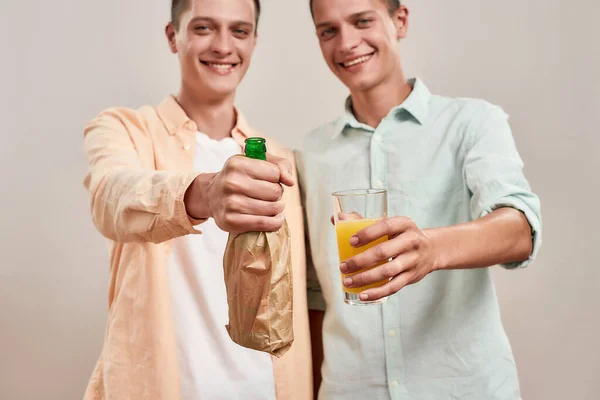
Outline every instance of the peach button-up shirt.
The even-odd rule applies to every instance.
[[[138,109],[114,108],[103,111],[85,127],[84,147],[89,163],[89,171],[83,183],[91,195],[91,215],[95,226],[109,241],[110,267],[110,281],[108,294],[109,312],[103,348],[86,390],[84,400],[116,399],[180,400],[177,352],[167,272],[167,262],[173,238],[190,234],[202,234],[193,227],[203,221],[193,220],[187,214],[183,200],[186,190],[199,173],[193,171],[197,127],[173,97],[169,96],[157,107],[146,106]],[[312,369],[306,293],[306,270],[303,220],[298,185],[284,191],[285,213],[292,237],[293,286],[294,294],[294,325],[295,339],[291,349],[281,358],[272,358],[278,400],[312,400]],[[241,144],[247,136],[262,136],[250,128],[237,109],[237,123],[232,132],[232,137]],[[269,153],[286,158],[295,166],[293,153],[268,139]]]

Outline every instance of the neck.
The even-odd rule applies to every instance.
[[[384,117],[395,107],[399,105],[408,97],[412,90],[412,88],[405,77],[401,70],[391,75],[374,87],[364,91],[351,91],[351,95],[353,112],[358,121],[374,128],[378,126]]]
[[[236,124],[237,117],[234,108],[234,94],[229,96],[216,99],[208,99],[196,92],[183,87],[177,96],[177,100],[187,115],[196,123],[198,130],[215,140],[220,140],[227,137],[231,137],[231,133]]]

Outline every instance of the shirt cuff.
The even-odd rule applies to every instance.
[[[541,235],[541,222],[536,213],[523,201],[517,198],[505,198],[496,202],[491,206],[485,208],[481,216],[482,217],[500,208],[509,207],[522,212],[525,216],[529,224],[531,229],[532,251],[530,255],[526,260],[519,262],[513,262],[500,264],[501,267],[507,269],[517,269],[524,268],[533,262],[536,258],[540,248],[542,240]]]

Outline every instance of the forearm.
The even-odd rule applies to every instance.
[[[101,233],[109,239],[119,242],[150,242],[157,243],[190,233],[194,232],[192,223],[198,223],[202,221],[191,221],[186,212],[184,201],[184,194],[196,175],[192,173],[180,173],[161,171],[152,171],[134,168],[117,168],[98,177],[94,170],[91,174],[92,217],[95,224]]]
[[[309,310],[309,316],[311,340],[312,354],[313,378],[314,399],[318,399],[318,393],[321,382],[321,367],[324,359],[323,352],[322,331],[322,327],[324,315],[324,311]]]
[[[156,170],[143,163],[141,154],[151,155],[152,143],[149,138],[141,139],[134,143],[122,113],[112,110],[103,113],[89,123],[84,130],[84,148],[90,166],[83,184],[91,195],[91,213],[94,224],[104,236],[116,242],[148,242],[157,243],[190,233],[199,233],[192,227],[203,221],[194,220],[188,216],[184,202],[185,193],[198,174],[193,172],[187,172]]]
[[[532,251],[531,228],[524,215],[518,210],[511,208],[500,208],[477,220],[448,227],[424,230],[426,234],[431,237],[437,255],[434,270],[441,270],[483,268],[498,264],[523,261],[528,258]]]

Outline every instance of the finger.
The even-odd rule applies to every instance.
[[[344,273],[352,273],[369,268],[382,262],[385,262],[392,258],[417,248],[419,243],[418,236],[409,232],[406,232],[394,238],[383,242],[364,251],[342,262],[339,269]]]
[[[370,269],[344,278],[344,285],[350,288],[363,287],[383,280],[392,278],[411,268],[416,260],[416,257],[412,254],[404,254],[391,261]]]
[[[413,277],[413,271],[406,271],[396,276],[387,283],[377,288],[368,289],[364,291],[359,294],[360,299],[364,301],[374,301],[395,294],[403,288],[412,283]]]
[[[295,182],[292,165],[290,161],[284,158],[278,157],[271,154],[267,154],[267,161],[277,166],[279,171],[279,181],[285,185],[290,187],[294,185]]]
[[[273,232],[278,230],[283,226],[284,218],[282,214],[272,217],[257,216],[245,214],[239,214],[231,213],[226,215],[219,227],[224,230],[231,233],[237,234],[249,232]]]
[[[227,162],[224,168],[230,170],[231,175],[237,175],[248,176],[255,180],[265,181],[275,183],[280,183],[280,170],[276,165],[270,162],[241,156],[232,156]]]
[[[226,206],[226,212],[231,213],[245,214],[259,216],[273,217],[283,213],[285,206],[283,201],[268,201],[260,200],[243,196],[231,196],[226,201],[225,208]]]
[[[250,182],[243,186],[243,188],[240,192],[249,197],[254,199],[266,201],[274,202],[278,201],[282,199],[284,190],[281,184],[257,180],[251,180]]]
[[[413,221],[409,218],[405,217],[396,217],[392,218],[384,218],[370,226],[359,231],[350,240],[351,245],[355,247],[360,247],[380,238],[386,236],[390,237],[398,235],[415,226]]]
[[[363,218],[360,214],[356,212],[348,213],[340,213],[342,212],[338,213],[338,221],[350,220],[354,220],[363,219]],[[335,220],[334,215],[332,215],[330,220],[333,225],[335,225]]]
[[[277,201],[281,199],[283,195],[283,188],[281,184],[267,181],[254,179],[243,173],[238,171],[238,173],[233,172],[228,174],[223,184],[223,192],[227,194],[240,194],[255,199],[267,201]]]

